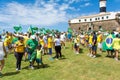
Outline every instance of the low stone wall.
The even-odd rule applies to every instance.
[[[94,30],[99,30],[101,25],[102,27],[102,29],[105,30],[113,30],[117,28],[115,27],[120,27],[120,23],[115,20],[109,20],[105,21],[101,21],[93,22],[91,27],[90,24],[92,23],[69,23],[70,28],[71,28],[78,32],[82,30],[85,31],[86,31],[90,28]]]

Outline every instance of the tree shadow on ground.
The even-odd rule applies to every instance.
[[[43,67],[40,63],[39,68],[46,68],[51,67],[47,64],[43,64],[45,65]],[[29,66],[24,67],[22,69],[30,70],[28,69],[30,69]],[[39,67],[36,65],[35,64],[34,69],[37,69]]]
[[[65,47],[65,49],[70,49],[70,47]]]
[[[101,57],[101,55],[100,54],[96,54],[96,57]]]
[[[83,53],[83,49],[81,48],[79,48],[79,53]]]
[[[19,71],[14,71],[16,72],[8,72],[4,74],[3,73],[3,78],[5,76],[9,76],[16,75],[20,73]]]
[[[44,67],[43,65],[39,65],[39,68],[36,64],[36,66],[34,66],[35,70],[40,69],[42,69],[50,67],[48,64],[44,64]]]

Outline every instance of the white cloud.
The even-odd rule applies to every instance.
[[[0,14],[0,22],[11,24],[21,24],[25,25],[30,24],[37,25],[35,24],[39,25],[37,24],[44,25],[50,25],[55,24],[61,22],[65,22],[67,20],[66,15],[67,13],[64,11],[59,10],[55,8],[55,5],[47,4],[43,6],[45,7],[42,7],[42,8],[31,5],[24,5],[17,3],[13,2],[15,3],[8,3],[6,7],[0,11],[3,14]]]
[[[22,4],[15,2],[7,3],[5,6],[5,7],[0,8],[0,22],[5,24],[9,24],[14,25],[12,24],[19,25],[17,24],[28,25],[34,25],[49,26],[60,23],[64,22],[68,23],[67,22],[70,18],[78,16],[77,12],[76,14],[71,14],[67,13],[67,10],[80,10],[74,7],[72,7],[69,5],[75,2],[86,1],[90,1],[88,0],[66,0],[66,3],[61,3],[63,4],[56,3],[60,1],[61,0],[52,0],[48,1],[42,0],[35,0],[37,1],[33,4]],[[91,3],[86,3],[85,6],[89,6],[90,4]],[[69,3],[69,4],[67,3],[68,1]]]
[[[79,6],[82,7],[87,7],[93,5],[91,3],[87,2],[84,4]]]

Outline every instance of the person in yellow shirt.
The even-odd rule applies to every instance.
[[[17,61],[16,62],[16,68],[17,72],[19,70],[21,70],[21,61],[25,51],[24,41],[23,37],[19,37],[17,42],[16,42],[14,46],[15,50],[14,49],[15,53],[15,56]]]
[[[27,35],[27,33],[25,33],[23,37],[24,39],[25,49],[25,53],[24,56],[26,62],[27,59],[28,51],[27,42],[29,39]]]
[[[42,34],[39,39],[39,44],[41,45],[42,55],[44,52],[44,42]]]
[[[77,54],[79,54],[79,50],[80,42],[79,36],[77,36],[74,40],[74,46],[76,55]]]
[[[12,33],[9,33],[8,37],[9,39],[9,47],[8,45],[9,49],[12,49],[12,42],[13,38]]]
[[[39,39],[39,42],[43,49],[44,45],[44,42],[42,34]]]
[[[50,58],[48,59],[53,60],[52,55],[52,50],[53,44],[52,35],[49,35],[48,38],[48,47]]]
[[[115,51],[115,58],[114,58],[117,62],[118,60],[119,54],[118,56],[120,48],[120,39],[118,34],[117,33],[116,38],[113,39],[113,45],[112,43],[113,48]]]
[[[97,41],[98,47],[100,51],[101,54],[102,52],[102,34],[99,30],[98,32]]]
[[[6,36],[4,42],[5,49],[8,54],[9,51],[9,44],[10,44],[8,36]]]
[[[89,51],[88,56],[92,56],[92,37],[93,39],[92,33],[90,33],[88,41]]]
[[[86,32],[85,37],[85,46],[88,47],[88,42],[89,36]]]

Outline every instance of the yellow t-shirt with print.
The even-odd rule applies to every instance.
[[[113,49],[118,50],[120,49],[120,39],[118,38],[114,38],[113,41],[113,45],[112,43]]]
[[[48,38],[48,48],[52,48],[52,38]]]
[[[4,43],[5,48],[7,45],[8,47],[10,43],[9,38],[5,38]]]
[[[16,44],[15,52],[23,53],[24,51],[25,45],[24,47],[24,42],[22,43],[19,41],[18,41],[14,44]]]
[[[12,36],[8,36],[9,40],[10,45],[11,44],[13,39],[13,37]]]
[[[24,43],[26,48],[27,42],[27,41],[30,39],[26,36],[24,36]]]
[[[98,35],[97,40],[98,43],[101,43],[102,41],[102,35],[100,35],[102,34]]]
[[[89,37],[89,44],[92,44],[92,40],[93,36],[91,34]]]
[[[44,40],[42,39],[39,40],[40,45],[44,46]]]

